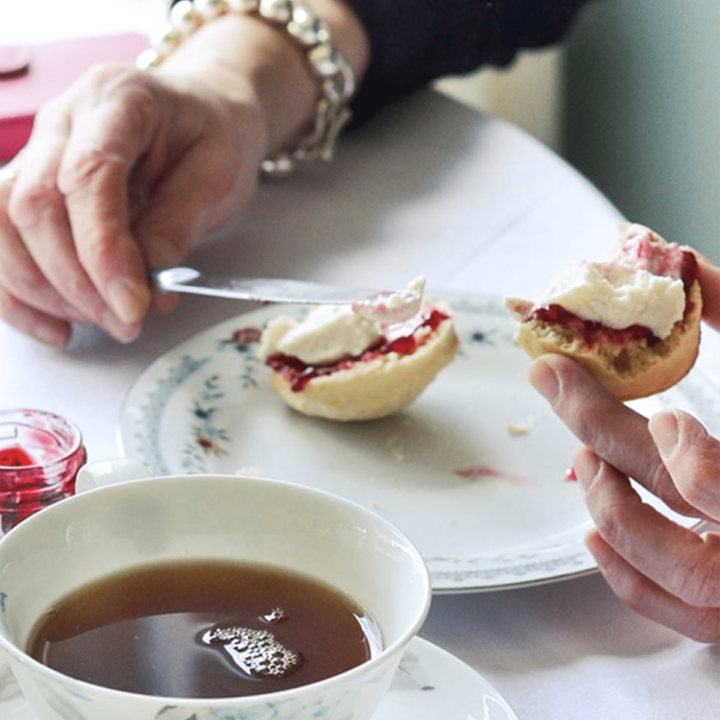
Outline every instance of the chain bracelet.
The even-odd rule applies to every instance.
[[[303,51],[311,70],[319,82],[320,92],[312,129],[275,156],[261,162],[261,172],[269,176],[288,175],[299,162],[320,159],[328,162],[333,158],[339,134],[351,118],[349,102],[355,90],[354,76],[351,68],[332,43],[331,34],[327,24],[305,5],[295,0],[180,0],[171,10],[169,23],[151,49],[145,51],[137,58],[137,66],[143,69],[155,68],[190,35],[205,23],[229,13],[234,13],[254,16],[284,30]]]

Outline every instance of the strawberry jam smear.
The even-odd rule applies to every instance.
[[[602,342],[625,344],[634,341],[646,340],[648,347],[653,347],[661,341],[648,327],[636,324],[620,329],[611,328],[596,321],[585,321],[558,304],[552,304],[545,308],[537,308],[532,312],[531,319],[536,319],[543,322],[567,326],[580,335],[587,346],[591,348]],[[688,316],[694,305],[690,298],[689,290],[697,277],[697,260],[693,253],[683,250],[680,266],[680,276],[686,293],[686,302],[684,310],[684,317]]]
[[[423,328],[429,328],[431,332],[436,331],[440,324],[450,316],[434,308],[429,308],[417,316],[417,322],[401,324],[404,332],[398,335],[385,336],[361,354],[326,365],[308,365],[296,357],[279,353],[269,356],[266,361],[267,365],[289,382],[293,392],[302,391],[311,380],[333,374],[340,371],[349,369],[358,362],[368,362],[381,356],[394,352],[402,356],[409,355],[415,352],[417,348],[426,342],[428,335],[418,340],[417,331]]]

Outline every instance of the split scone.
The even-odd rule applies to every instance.
[[[444,302],[427,303],[423,297],[424,279],[418,279],[405,292],[381,294],[374,301],[347,305],[323,305],[314,307],[300,323],[287,316],[276,317],[263,331],[260,354],[273,371],[271,378],[273,388],[288,405],[303,414],[340,421],[371,420],[398,413],[414,401],[441,369],[451,361],[458,347],[450,307]]]
[[[572,357],[622,401],[643,397],[668,389],[685,376],[694,364],[698,352],[702,303],[695,256],[689,248],[670,243],[648,228],[637,224],[621,224],[619,241],[609,259],[603,262],[580,262],[570,267],[555,278],[546,292],[534,302],[512,298],[506,299],[505,306],[519,323],[515,339],[533,359],[545,353],[557,353]]]

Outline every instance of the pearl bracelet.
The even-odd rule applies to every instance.
[[[228,13],[248,14],[268,22],[282,29],[299,45],[320,85],[320,97],[317,104],[313,128],[290,147],[261,163],[261,172],[267,175],[286,175],[294,169],[298,162],[319,159],[330,161],[333,157],[338,136],[352,116],[348,104],[355,87],[352,69],[332,44],[329,28],[314,12],[296,0],[181,0],[171,8],[169,24],[153,47],[143,52],[137,59],[137,67],[149,69],[157,66],[192,33],[205,23]]]

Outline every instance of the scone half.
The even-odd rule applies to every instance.
[[[520,323],[514,338],[532,359],[551,352],[573,358],[620,400],[631,400],[664,391],[679,382],[692,368],[697,358],[700,336],[700,320],[702,312],[702,299],[699,283],[694,280],[688,295],[689,312],[682,320],[676,323],[669,337],[660,340],[642,332],[640,338],[632,338],[630,332],[623,340],[613,340],[619,335],[607,328],[605,333],[600,327],[589,333],[579,330],[575,322],[554,322],[533,317]]]
[[[686,375],[695,363],[699,348],[702,307],[702,295],[697,276],[697,260],[690,248],[669,242],[643,225],[623,223],[620,227],[619,240],[609,260],[601,263],[580,263],[554,279],[548,291],[535,302],[510,298],[505,301],[506,307],[519,324],[514,338],[532,359],[547,353],[561,354],[574,359],[621,400],[630,400],[661,392],[673,386]],[[606,324],[602,318],[603,312],[616,321],[613,325]],[[649,326],[653,323],[663,327],[655,333]],[[573,306],[569,309],[564,304],[564,298]]]
[[[441,370],[453,359],[459,344],[454,328],[450,308],[443,303],[435,303],[431,310],[440,322],[424,325],[415,331],[413,338],[414,349],[408,353],[392,350],[388,352],[369,351],[360,358],[342,361],[305,381],[298,384],[297,368],[289,367],[285,358],[269,358],[268,363],[273,369],[271,380],[273,388],[290,407],[306,415],[341,421],[357,421],[378,419],[400,412],[412,403]]]

